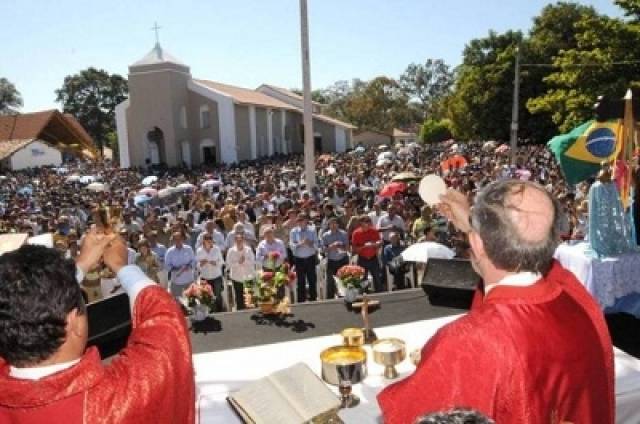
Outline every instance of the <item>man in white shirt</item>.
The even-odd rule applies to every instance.
[[[388,208],[388,212],[387,215],[383,216],[379,219],[377,228],[381,233],[385,245],[390,243],[390,237],[391,233],[395,232],[400,234],[403,239],[406,230],[404,221],[401,216],[397,215],[396,207],[391,203]]]
[[[173,233],[174,246],[170,247],[167,251],[164,264],[165,268],[170,274],[170,290],[172,294],[176,299],[181,297],[183,292],[194,280],[194,274],[195,256],[192,248],[184,243],[183,235],[179,230]]]
[[[235,242],[228,250],[226,256],[226,263],[229,269],[230,274],[234,289],[237,310],[241,310],[246,308],[244,300],[244,282],[255,279],[255,260],[254,254],[251,248],[245,244],[245,237],[244,232],[237,232],[234,237]]]
[[[216,297],[215,302],[216,312],[223,312],[223,299],[222,295],[223,289],[223,285],[222,268],[224,261],[219,247],[214,244],[210,234],[204,233],[202,247],[197,249],[196,257],[200,278],[211,286]]]
[[[264,238],[258,245],[256,252],[256,262],[264,268],[273,270],[281,266],[287,256],[286,247],[283,241],[274,237],[274,227],[271,225],[267,225],[264,229]]]

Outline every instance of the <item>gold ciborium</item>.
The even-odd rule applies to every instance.
[[[367,359],[366,351],[360,347],[352,346],[333,346],[322,351],[320,357],[322,364],[322,379],[328,383],[339,387],[341,406],[343,408],[348,408],[356,406],[359,402],[358,397],[352,394],[352,385],[359,383],[366,377],[367,373],[366,361]]]
[[[343,345],[348,346],[358,346],[358,347],[363,345],[365,341],[364,331],[359,328],[345,328],[341,333],[343,341]]]
[[[406,356],[406,351],[405,344],[402,340],[395,338],[386,338],[375,341],[372,345],[373,357],[375,362],[385,366],[384,377],[388,379],[393,379],[397,377],[398,373],[394,366],[396,365],[404,360]]]

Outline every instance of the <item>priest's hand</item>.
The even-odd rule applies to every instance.
[[[119,270],[128,264],[128,250],[126,245],[122,238],[116,235],[111,242],[105,250],[103,258],[104,262],[113,272],[117,274]]]
[[[95,226],[92,226],[83,239],[79,254],[76,259],[76,266],[86,275],[91,270],[95,268],[99,263],[107,246],[117,237],[113,234],[105,234],[102,230]]]
[[[453,189],[448,189],[446,193],[440,196],[441,203],[437,205],[439,212],[452,222],[458,230],[467,233],[472,229],[469,221],[470,213],[470,207],[468,199],[463,193]]]

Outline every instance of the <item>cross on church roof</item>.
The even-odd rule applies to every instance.
[[[157,22],[154,22],[154,26],[151,29],[155,31],[156,44],[159,44],[159,32],[158,30],[162,28],[159,26],[158,26]]]

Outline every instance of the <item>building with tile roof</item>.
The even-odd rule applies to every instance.
[[[96,159],[97,153],[92,139],[87,133],[79,122],[71,114],[64,114],[55,109],[40,112],[0,116],[0,168],[15,170],[39,166],[60,165],[65,154],[90,159]]]
[[[157,44],[146,56],[129,66],[129,98],[116,107],[116,117],[120,162],[122,167],[145,166],[163,163],[169,166],[185,165],[189,167],[251,160],[276,154],[302,153],[304,144],[303,140],[302,97],[288,90],[265,84],[254,90],[213,81],[192,78],[190,69]],[[324,152],[344,151],[352,147],[351,139],[354,126],[322,114],[322,105],[313,103],[313,127],[316,150]]]

